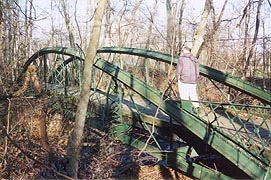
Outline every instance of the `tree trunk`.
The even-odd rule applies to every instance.
[[[28,17],[29,21],[28,19],[29,23],[28,21],[29,28],[28,31],[29,29],[28,38],[28,54],[27,58],[31,56],[30,55],[34,52],[32,52],[32,46],[33,42],[32,44],[33,40],[32,42],[33,37],[32,39],[33,35],[33,16],[32,12],[34,7],[33,6],[33,0],[29,0],[29,19]]]
[[[112,38],[111,33],[112,33],[111,28],[112,28],[111,19],[111,10],[110,6],[107,6],[106,12],[107,11],[106,15],[105,30],[104,36],[103,40],[104,39],[102,43],[103,44],[106,46],[112,46],[111,43],[110,39]]]
[[[63,11],[63,15],[65,20],[65,23],[69,38],[70,45],[73,49],[75,47],[74,38],[73,32],[71,30],[71,26],[70,19],[67,8],[66,2],[65,0],[61,0],[61,6]]]
[[[264,55],[262,56],[263,62],[263,75],[264,73],[263,80],[263,87],[266,88],[266,80],[268,81],[269,74],[268,70],[267,66],[268,68],[268,63],[267,58],[268,60],[267,52],[268,52],[266,47],[267,45],[267,38],[264,36],[266,36],[265,29],[265,25],[263,22],[263,35],[264,37],[262,41],[263,45],[262,54]]]
[[[176,52],[178,54],[180,54],[182,49],[182,43],[183,45],[182,40],[182,33],[183,33],[182,29],[182,25],[183,15],[185,4],[185,0],[182,0],[180,10],[178,25],[178,44]]]
[[[175,32],[174,23],[174,21],[172,9],[172,4],[171,0],[166,0],[166,5],[167,21],[167,53],[169,54],[173,54],[175,47],[175,42],[176,36],[174,32]],[[168,72],[169,70],[169,65],[167,64],[165,64],[165,72]]]
[[[33,8],[33,0],[26,0],[25,5],[25,20],[24,24],[25,32],[25,50],[25,56],[28,58],[30,55],[31,46],[32,42],[31,43],[32,39],[33,22],[32,12]]]
[[[150,20],[148,28],[147,37],[147,41],[145,46],[145,50],[146,49],[148,50],[150,46],[150,40],[152,32],[153,25],[154,19],[154,18],[156,15],[155,13],[157,9],[157,0],[155,0],[153,7],[152,12],[150,15]],[[145,67],[141,69],[143,70],[142,71],[146,70],[145,71],[146,75],[145,76],[145,81],[148,85],[149,83],[149,62],[148,58],[144,58],[140,66],[141,67]],[[143,75],[144,72],[142,72]]]
[[[199,54],[201,53],[202,47],[206,45],[207,42],[209,45],[209,53],[208,51],[209,57],[207,63],[209,65],[212,67],[212,66],[215,61],[213,58],[214,45],[214,41],[215,35],[221,24],[223,15],[227,4],[228,0],[225,0],[223,5],[219,16],[217,22],[215,19],[215,11],[213,14],[213,28],[204,39],[204,41],[200,50],[198,53]]]
[[[51,46],[55,46],[55,41],[54,43],[55,39],[55,33],[54,20],[53,15],[51,12],[51,18],[50,16],[51,22],[51,30],[50,34],[51,32],[50,37],[51,38],[50,41],[51,43],[50,44]],[[50,5],[51,11],[52,13],[53,11],[53,0],[51,0]]]
[[[3,72],[4,69],[3,64],[3,56],[4,58],[3,53],[3,38],[4,34],[3,36],[4,31],[3,26],[3,3],[4,2],[0,1],[0,72]],[[1,73],[0,75],[0,81],[1,79]]]
[[[249,33],[248,35],[249,28],[250,14],[251,4],[249,1],[248,3],[244,9],[243,11],[243,15],[240,21],[239,25],[241,25],[241,23],[243,20],[243,19],[245,20],[244,31],[244,42],[242,55],[241,62],[242,63],[244,62],[245,64],[247,57],[246,59],[248,44]],[[245,74],[243,70],[243,77],[244,79],[244,74]],[[239,66],[239,64],[236,65]],[[240,66],[242,66],[241,64]],[[245,68],[245,65],[244,66]]]
[[[77,17],[77,2],[79,1],[76,0],[75,2],[75,6],[74,17],[77,28],[80,41],[79,46],[82,47],[82,37],[80,28]]]
[[[258,3],[256,18],[256,25],[253,39],[252,42],[252,46],[251,44],[249,54],[245,62],[245,64],[243,74],[243,78],[245,78],[247,73],[248,68],[250,64],[250,62],[254,53],[255,53],[255,50],[257,38],[260,24],[260,10],[263,0],[260,0]]]
[[[104,11],[105,5],[107,0],[100,0],[97,8],[95,14],[93,27],[92,32],[87,51],[83,74],[83,83],[78,106],[77,107],[76,117],[74,126],[68,146],[67,153],[68,164],[67,165],[67,171],[68,175],[72,177],[77,178],[80,153],[84,127],[89,99],[91,83],[92,75],[92,69],[96,54],[96,51],[98,47]]]
[[[205,5],[201,20],[197,29],[196,33],[194,37],[194,41],[193,46],[191,51],[193,55],[195,55],[197,58],[199,55],[199,51],[203,42],[204,42],[205,29],[206,27],[209,14],[213,6],[213,1],[211,0],[206,0],[205,3]]]
[[[29,31],[28,28],[29,30],[29,23],[27,15],[28,13],[28,0],[26,0],[25,3],[25,10],[24,15],[25,13],[24,25],[24,29],[25,33],[24,37],[25,55],[27,58],[29,55],[28,40],[29,39],[28,35]]]
[[[172,51],[172,50],[174,46],[174,41],[175,37],[174,32],[174,23],[173,18],[172,5],[171,0],[167,0],[166,3],[167,20],[167,47],[168,47],[167,51],[170,55]]]

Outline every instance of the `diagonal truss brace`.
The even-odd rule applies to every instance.
[[[269,166],[251,154],[245,149],[241,146],[230,140],[231,139],[217,131],[211,126],[211,130],[206,127],[210,126],[203,120],[197,117],[185,110],[181,109],[179,105],[170,101],[166,101],[162,98],[161,94],[156,91],[151,87],[147,85],[142,81],[136,78],[131,74],[122,70],[118,67],[100,58],[96,60],[94,66],[97,68],[118,79],[118,80],[131,88],[139,94],[147,99],[177,121],[186,127],[189,131],[197,136],[227,158],[228,159],[246,173],[253,178],[258,179],[265,179],[271,178],[271,172],[269,172]]]

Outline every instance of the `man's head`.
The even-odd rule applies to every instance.
[[[184,46],[183,49],[183,53],[190,53],[191,52],[191,48],[187,47],[189,46]]]

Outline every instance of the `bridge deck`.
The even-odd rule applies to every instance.
[[[267,146],[264,148],[268,148],[271,152],[271,141],[270,139],[271,133],[269,129],[271,126],[271,119],[267,119],[264,124],[263,121],[260,117],[253,119],[254,124],[251,121],[247,122],[248,116],[247,118],[248,114],[242,114],[243,119],[238,118],[234,117],[231,113],[221,110],[214,111],[210,111],[204,107],[200,107],[198,117],[199,117],[208,122],[214,127],[216,127],[225,133],[248,146],[252,144],[248,144],[253,142],[262,148],[262,141],[266,141]],[[154,105],[150,103],[145,99],[138,96],[133,97],[133,102],[126,97],[123,101],[123,111],[131,111],[138,112],[154,117],[165,120],[169,122],[170,117]],[[258,137],[254,135],[258,133]],[[176,120],[174,123],[178,123]],[[228,118],[230,115],[230,119]]]
[[[263,140],[269,141],[269,147],[271,150],[271,143],[270,139],[271,133],[269,129],[271,126],[271,119],[267,119],[264,124],[263,121],[260,117],[253,118],[253,123],[247,121],[249,115],[244,113],[241,115],[244,119],[237,118],[233,116],[234,115],[229,113],[222,110],[211,111],[204,106],[200,108],[198,116],[203,119],[212,124],[212,126],[218,127],[222,131],[228,134],[237,138],[242,142],[246,143],[246,138],[253,138],[254,143],[256,143],[260,145]],[[169,116],[147,100],[139,96],[133,96],[133,101],[128,97],[124,98],[123,103],[123,111],[130,111],[142,113],[146,115],[154,117],[165,120],[169,122],[170,117]],[[259,133],[259,137],[251,136],[256,133]],[[230,119],[227,117],[230,116]],[[174,122],[177,123],[179,122]]]
[[[270,147],[270,142],[271,136],[270,129],[271,109],[257,108],[250,108],[232,105],[228,107],[223,106],[203,103],[199,117],[183,107],[183,111],[172,101],[164,102],[159,91],[155,88],[145,83],[132,74],[124,70],[114,63],[115,61],[110,58],[106,60],[97,57],[94,66],[95,68],[112,77],[111,82],[107,77],[103,79],[98,75],[97,89],[99,82],[107,84],[110,83],[108,87],[108,91],[112,90],[118,87],[117,81],[131,89],[154,104],[150,105],[144,98],[141,102],[134,98],[135,103],[128,99],[121,101],[124,104],[123,109],[139,110],[140,112],[161,118],[169,119],[168,114],[185,127],[190,135],[196,135],[200,141],[207,143],[250,176],[256,179],[265,179],[271,177],[270,168],[270,158],[260,158],[262,150]],[[37,62],[39,71],[39,77],[42,77],[44,82],[51,82],[65,87],[64,93],[68,92],[67,87],[73,84],[80,85],[82,78],[82,66],[78,66],[84,60],[82,52],[64,47],[49,47],[40,50],[31,56],[24,65],[23,74],[32,62]],[[200,71],[201,75],[208,78],[213,82],[217,82],[241,92],[269,105],[271,104],[271,93],[245,81],[209,67],[201,66]],[[151,59],[169,64],[176,65],[178,57],[158,52],[141,49],[112,47],[114,48],[103,48],[98,50],[98,54],[105,53],[111,53],[126,54]],[[51,59],[48,54],[53,53],[71,57],[67,59],[63,59],[62,63],[59,67],[56,59]],[[115,107],[119,107],[117,100],[111,108],[116,111]],[[251,150],[249,146],[255,144],[257,150]],[[161,113],[154,105],[159,106],[161,103]],[[43,55],[43,61],[39,60]],[[102,100],[98,98],[99,103]],[[249,112],[246,116],[245,112]]]

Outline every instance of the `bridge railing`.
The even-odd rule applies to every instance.
[[[216,81],[202,76],[201,81],[205,83],[199,83],[199,91],[202,90],[199,95],[205,100],[200,102],[200,107],[198,116],[203,120],[207,122],[209,126],[215,129],[225,136],[234,141],[242,147],[254,155],[259,157],[259,159],[269,165],[271,158],[271,107],[262,102],[255,97],[245,93],[226,85],[222,84],[223,82]],[[167,74],[161,69],[160,73],[160,78],[157,85],[155,81],[159,76],[159,74],[145,74],[150,77],[149,85],[168,96],[171,99],[176,99],[176,94],[178,94],[177,85],[170,81],[170,77],[166,77]],[[137,58],[126,54],[119,54],[118,49],[117,52],[109,53],[111,58],[112,57],[118,58],[110,61],[114,63],[114,64],[130,72],[138,78],[145,82],[144,77],[138,76],[135,72],[141,68],[137,66]],[[158,60],[149,58],[150,64],[160,64]],[[207,98],[203,91],[207,92],[206,88],[210,88],[212,93],[208,92],[210,97]],[[256,102],[261,105],[243,104],[239,102]],[[172,66],[170,75],[174,75],[175,67]],[[237,86],[240,86],[242,82],[236,79]],[[226,102],[214,102],[215,98]],[[127,68],[127,64],[133,66],[132,70]],[[218,76],[222,75],[215,71]],[[127,63],[128,60],[134,63]],[[235,79],[232,79],[228,81],[234,81]],[[245,81],[244,85],[248,85]],[[130,54],[136,53],[134,51]],[[169,91],[165,93],[166,90],[170,90]],[[213,96],[215,92],[216,97]],[[152,57],[158,57],[158,55]],[[162,76],[164,72],[165,76]]]
[[[131,62],[127,57],[131,55],[140,56],[142,58],[153,59],[154,63],[163,62],[176,64],[176,58],[165,54],[145,50],[141,50],[129,48],[106,48],[99,51],[102,54],[108,53],[109,60],[112,64],[98,58],[95,64],[101,71],[94,74],[93,83],[95,88],[110,86],[111,82],[119,81],[124,84],[129,88],[150,100],[157,106],[163,105],[162,109],[170,116],[176,119],[185,126],[194,134],[204,141],[205,136],[209,136],[206,141],[221,153],[226,150],[218,146],[225,146],[231,152],[225,152],[226,156],[234,163],[238,165],[253,177],[263,177],[263,173],[270,174],[266,167],[270,162],[269,150],[270,146],[270,106],[261,106],[245,105],[229,103],[217,103],[205,101],[200,102],[201,106],[199,115],[193,114],[186,111],[169,102],[164,102],[165,89],[170,89],[174,93],[174,87],[173,83],[169,81],[170,77],[165,72],[163,82],[157,78],[155,71],[148,75],[155,77],[150,80],[150,84],[147,86],[143,75],[140,82],[135,74],[137,63],[125,66],[122,61],[127,61]],[[80,79],[80,68],[76,69],[72,64],[76,62],[82,58],[79,52],[66,48],[45,48],[36,53],[26,62],[25,67],[34,62],[38,64],[40,71],[39,77],[46,87],[49,83],[54,84],[53,88],[61,85],[65,93],[74,83],[76,86],[76,78]],[[216,81],[224,86],[233,87],[242,92],[247,93],[257,99],[257,98],[270,104],[271,100],[271,96],[269,93],[240,80],[236,79],[216,70],[206,67],[201,67],[201,75],[210,79],[216,89],[223,94],[223,89],[221,89],[212,81]],[[56,57],[52,59],[45,56],[51,53],[61,54],[63,58],[59,62]],[[125,93],[123,87],[118,86],[118,92]],[[246,168],[246,162],[250,162],[254,165]],[[212,138],[215,139],[212,145]],[[232,152],[236,153],[231,157]],[[262,163],[257,163],[259,159]],[[153,81],[158,79],[155,84]],[[233,143],[228,146],[227,143]],[[257,171],[253,170],[258,167]],[[115,86],[111,88],[115,90]],[[252,161],[248,161],[251,157]],[[242,150],[246,151],[243,154]],[[262,164],[262,166],[257,165]]]
[[[82,82],[82,76],[83,62],[78,60],[73,60],[76,59],[76,58],[65,55],[53,54],[44,54],[36,59],[35,64],[38,70],[38,75],[42,88],[44,91],[48,91],[66,94],[71,93],[73,89],[74,89],[77,93],[80,89]]]
[[[271,159],[271,107],[267,106],[261,106],[240,104],[224,103],[215,102],[201,101],[198,116],[208,122],[209,126],[211,126],[222,133],[229,137],[238,143],[242,146],[248,149],[255,155],[267,163],[269,163]]]

